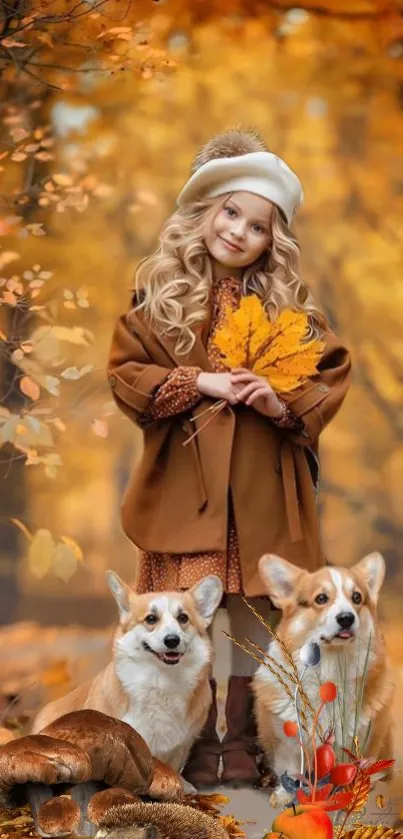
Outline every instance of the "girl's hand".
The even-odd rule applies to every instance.
[[[236,404],[239,400],[238,395],[243,388],[243,383],[237,385],[232,382],[232,375],[230,372],[216,373],[200,372],[197,378],[197,387],[202,394],[215,398],[225,400],[231,405]]]
[[[263,415],[272,418],[280,418],[284,412],[284,405],[278,398],[268,382],[264,377],[260,377],[251,371],[243,368],[238,368],[231,371],[231,381],[234,387],[241,388],[238,392],[238,401],[250,406]]]

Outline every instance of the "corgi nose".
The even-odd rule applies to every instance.
[[[180,643],[180,639],[178,635],[174,634],[170,634],[165,637],[164,642],[165,646],[169,649],[175,649]]]
[[[347,629],[351,627],[355,620],[355,615],[351,612],[343,612],[336,615],[336,620],[342,629]]]

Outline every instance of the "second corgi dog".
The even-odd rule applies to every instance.
[[[31,733],[36,733],[61,715],[80,709],[94,709],[129,723],[146,741],[153,755],[179,771],[183,768],[192,745],[202,729],[207,718],[211,700],[209,677],[212,649],[207,631],[222,598],[223,588],[220,579],[213,575],[204,578],[186,592],[160,592],[137,595],[113,571],[107,571],[107,582],[118,605],[120,621],[114,638],[112,662],[93,679],[79,686],[65,696],[46,705],[34,719]]]
[[[380,554],[372,553],[350,568],[328,566],[310,574],[274,554],[261,557],[259,568],[262,579],[273,603],[283,611],[276,633],[289,650],[300,677],[305,666],[300,659],[301,648],[309,642],[317,642],[321,652],[320,664],[306,670],[303,687],[315,710],[319,705],[319,684],[330,680],[338,686],[342,711],[337,701],[324,707],[320,720],[325,730],[332,727],[336,738],[336,744],[353,750],[353,738],[356,734],[361,748],[366,740],[365,756],[392,758],[391,703],[394,687],[382,633],[378,625],[376,607],[385,572],[385,562]],[[282,773],[299,773],[299,749],[296,741],[285,736],[282,726],[286,720],[297,721],[293,701],[267,666],[260,665],[255,675],[254,688],[259,739],[267,758],[279,781]],[[280,644],[273,639],[269,646],[269,655],[288,671],[292,669]],[[279,784],[270,799],[273,806],[283,803],[290,797]],[[360,704],[363,679],[366,671],[365,684]],[[294,694],[293,684],[285,677]],[[308,714],[308,728],[311,720]]]

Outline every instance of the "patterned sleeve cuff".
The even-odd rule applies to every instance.
[[[283,409],[283,413],[281,417],[277,418],[272,417],[271,420],[277,427],[291,430],[295,432],[300,433],[304,430],[304,423],[302,419],[294,415],[289,407],[286,403],[282,401]]]
[[[201,398],[201,394],[197,387],[197,378],[202,368],[181,366],[171,371],[163,383],[156,388],[146,415],[143,415],[142,421],[144,425],[148,422],[167,418],[183,412],[190,409],[199,402]]]

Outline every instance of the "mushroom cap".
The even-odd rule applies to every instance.
[[[0,787],[7,791],[16,785],[28,783],[42,783],[48,785],[63,783],[78,783],[90,779],[91,762],[88,755],[76,745],[44,735],[28,735],[28,736],[11,741],[0,747]]]
[[[153,779],[148,791],[148,794],[151,798],[162,801],[181,802],[184,797],[184,786],[181,776],[173,768],[154,757],[154,774]]]
[[[86,815],[88,820],[97,825],[102,820],[109,809],[114,806],[132,803],[141,800],[128,790],[118,787],[114,787],[108,789],[99,791],[92,796],[89,802]]]
[[[59,837],[69,835],[77,829],[80,823],[81,817],[81,813],[79,805],[73,800],[65,796],[57,796],[43,803],[38,814],[38,828],[42,836],[52,836]]]
[[[78,745],[89,755],[91,762],[91,780],[105,781],[109,786],[119,786],[141,794],[147,792],[153,777],[154,769],[154,759],[146,743],[140,735],[128,724],[96,710],[88,709],[68,713],[57,719],[44,728],[40,733]]]

